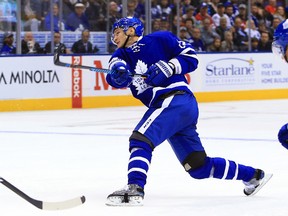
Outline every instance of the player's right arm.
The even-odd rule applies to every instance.
[[[107,74],[106,79],[108,83],[112,86],[116,88],[123,88],[129,86],[129,85],[132,81],[131,74],[127,64],[125,61],[117,57],[112,57],[109,62],[109,69],[110,69],[112,73],[111,74]]]

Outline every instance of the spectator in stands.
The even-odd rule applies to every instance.
[[[251,19],[249,24],[249,19],[246,23],[246,27],[244,31],[247,33],[248,36],[250,33],[250,38],[257,38],[259,40],[261,36],[260,32],[258,30],[255,25],[254,21]],[[249,27],[250,24],[250,29]]]
[[[210,52],[220,52],[221,50],[221,39],[219,37],[215,37],[212,44],[211,44],[207,47],[207,51]]]
[[[16,13],[17,9],[17,5],[16,1],[2,1],[4,0],[0,1],[0,20],[1,18],[0,25],[0,31],[16,31],[17,21]]]
[[[273,38],[273,33],[272,28],[267,28],[264,21],[263,20],[259,22],[258,25],[258,30],[260,33],[261,34],[263,32],[269,32],[269,39],[272,40]]]
[[[228,16],[230,25],[233,26],[234,26],[235,14],[234,16],[233,6],[230,2],[226,2],[225,5],[225,14]]]
[[[183,14],[182,18],[185,22],[186,19],[191,19],[193,20],[193,24],[195,24],[197,20],[196,19],[194,15],[195,11],[195,7],[191,6],[190,6],[186,8],[186,12],[187,13]]]
[[[81,39],[75,42],[72,46],[71,51],[74,53],[81,53],[83,54],[88,53],[96,53],[100,50],[95,45],[93,48],[93,44],[89,41],[90,37],[90,31],[88,30],[84,30],[81,35]]]
[[[215,28],[216,33],[220,36],[221,41],[223,41],[225,38],[224,33],[225,35],[225,32],[230,30],[229,26],[228,28],[227,25],[227,20],[224,16],[220,18],[220,25]]]
[[[281,6],[278,6],[276,11],[273,16],[275,18],[276,17],[280,19],[280,22],[284,21],[286,19],[285,8],[284,7],[280,5]]]
[[[276,11],[277,9],[277,4],[276,0],[269,0],[268,5],[265,6],[265,10],[269,13],[273,15]]]
[[[259,19],[258,17],[259,23],[260,21],[264,21],[264,22],[266,26],[266,27],[270,28],[272,26],[273,16],[273,15],[268,12],[264,9],[262,4],[258,3],[256,4],[258,8]]]
[[[50,11],[50,0],[41,0],[41,19],[44,21],[45,21],[46,14],[47,15]],[[44,26],[45,22],[43,22],[43,24]]]
[[[66,30],[73,31],[83,31],[84,29],[88,29],[90,28],[88,19],[85,14],[84,11],[85,11],[85,7],[83,3],[76,3],[74,6],[75,10],[69,15],[66,21]]]
[[[5,34],[4,32],[3,39],[3,45],[0,51],[1,56],[2,55],[5,55],[16,54],[16,47],[13,45],[14,39],[13,33],[6,32]]]
[[[63,54],[70,53],[68,49],[66,48],[65,44],[61,43],[61,33],[59,32],[54,32],[54,51],[53,53],[55,53],[55,50],[61,45],[63,45],[63,50],[62,48],[60,53],[65,53]],[[44,48],[44,53],[46,54],[50,54],[52,53],[51,50],[51,41],[50,41],[48,42],[47,42]]]
[[[194,8],[198,7],[198,5],[195,5],[194,2],[197,2],[195,1],[194,0],[192,4],[191,1],[192,0],[183,0],[182,4],[180,4],[181,9],[180,7],[181,13],[180,13],[183,17],[184,13],[185,15],[187,10],[191,5],[194,6]],[[174,16],[175,15],[177,14],[176,7],[175,7],[173,11]],[[178,2],[175,2],[175,6],[176,4]]]
[[[214,24],[211,16],[208,13],[208,5],[206,3],[202,3],[200,7],[200,9],[199,14],[198,12],[195,16],[196,20],[197,20],[196,27],[201,28],[202,26],[202,21],[206,18],[210,19],[210,22],[213,23],[214,26]]]
[[[92,31],[106,31],[106,23],[103,9],[101,3],[101,1],[97,0],[88,0],[86,3],[85,15],[88,17],[90,29]]]
[[[22,54],[39,54],[43,53],[43,50],[38,42],[36,42],[32,33],[33,32],[27,32],[24,34],[24,38],[21,42]]]
[[[193,30],[195,26],[194,27],[194,23],[193,19],[186,18],[188,19],[184,20],[184,25],[187,29],[187,31],[191,38],[193,35]]]
[[[160,11],[159,12],[157,5],[158,7],[158,1],[156,0],[151,0],[151,18],[152,20],[159,19],[160,19],[161,16]]]
[[[274,16],[273,23],[272,21],[271,32],[273,36],[274,34],[274,32],[277,27],[281,22],[281,20],[278,16]]]
[[[211,23],[210,20],[211,19],[205,18],[203,21],[203,27],[200,29],[201,33],[201,38],[205,45],[207,47],[213,43],[215,37],[221,37],[216,33],[215,28],[213,28]]]
[[[237,0],[231,0],[229,1],[231,2],[227,1],[226,4],[231,4],[233,7],[233,13],[235,17],[239,14],[239,1]]]
[[[59,9],[58,4],[54,3],[53,6],[53,30],[57,32],[65,30],[65,26],[63,22],[60,23],[59,16]],[[44,23],[44,30],[46,31],[50,31],[51,29],[51,16],[50,12],[45,16]]]
[[[158,31],[162,30],[160,28],[161,19],[154,19],[152,22],[152,32]]]
[[[217,0],[210,0],[212,1],[207,4],[210,4],[213,9],[212,14],[211,12],[212,16],[211,14],[212,17],[216,12],[217,14],[217,6],[219,3],[223,3],[223,1]]]
[[[239,14],[235,17],[240,17],[242,21],[242,23],[244,26],[244,28],[248,19],[247,8],[248,7],[244,4],[240,4],[239,7]]]
[[[177,35],[177,30],[178,26],[183,26],[184,24],[182,21],[182,20],[181,16],[173,15],[174,16],[173,18],[171,30],[173,34]]]
[[[180,28],[179,37],[181,40],[186,42],[192,44],[193,41],[192,40],[190,36],[187,32],[187,28],[183,26],[181,27]]]
[[[62,13],[63,15],[63,19],[66,20],[67,18],[71,13],[72,12],[76,9],[74,9],[75,2],[71,3],[73,2],[70,2],[70,0],[63,0],[63,5],[62,3],[63,7]]]
[[[170,5],[168,0],[160,0],[159,4],[157,6],[158,11],[160,12],[160,16],[162,17],[166,17],[170,19],[171,15],[170,17],[172,9],[171,5]]]
[[[251,41],[251,51],[254,52],[258,52],[259,51],[258,48],[259,43],[259,39],[255,38],[252,38]]]
[[[262,18],[262,17],[259,13],[259,6],[258,8],[257,3],[253,3],[251,6],[251,10],[250,19],[252,19],[254,21],[256,28],[258,28],[259,22]]]
[[[206,48],[202,40],[201,39],[201,33],[199,28],[193,28],[192,37],[192,43],[191,43],[192,45],[195,50],[195,51],[200,52],[206,51]]]
[[[243,25],[243,23],[240,17],[236,17],[235,20],[234,27],[231,29],[233,33],[234,44],[236,45],[238,51],[248,51],[248,36],[246,32],[243,30],[245,29]]]
[[[216,7],[214,7],[214,4],[210,1],[212,0],[202,0],[202,4],[203,3],[207,4],[207,12],[211,17],[215,14],[217,10],[216,11]],[[220,2],[218,1],[220,0],[217,0],[218,2],[216,4]]]
[[[223,13],[225,12],[225,8],[223,3],[218,3],[217,6],[217,13],[215,13],[212,17],[213,22],[216,27],[218,27],[220,24],[220,18],[223,17],[227,20],[226,25],[229,29],[231,26],[230,20],[227,14]]]
[[[170,31],[170,24],[168,19],[169,18],[165,16],[161,18],[160,25],[160,30],[165,31]]]
[[[38,31],[41,21],[41,2],[38,0],[24,0],[22,1],[21,2],[21,13],[23,22],[23,26],[24,30],[29,31]]]
[[[145,15],[142,9],[141,10],[142,6],[140,5],[139,4],[138,0],[127,0],[127,16],[135,17],[140,19],[144,24],[145,20]]]
[[[112,28],[112,24],[116,22],[116,21],[122,17],[122,13],[121,15],[120,10],[118,4],[114,1],[111,1],[109,4],[109,23],[111,24],[110,27],[110,32]]]
[[[263,32],[262,31],[261,36],[258,46],[258,51],[263,52],[271,52],[272,50],[272,43],[269,39],[269,33],[267,32]]]
[[[233,52],[237,51],[237,49],[234,44],[233,39],[233,35],[231,31],[226,31],[224,35],[225,40],[221,42],[221,47],[220,51],[223,52]]]

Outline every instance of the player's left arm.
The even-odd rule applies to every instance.
[[[179,54],[169,60],[169,64],[172,65],[173,65],[173,70],[174,74],[184,74],[192,72],[196,70],[198,66],[198,58],[195,51],[190,44],[186,43],[187,42],[177,40],[178,45],[175,46],[175,48],[179,53]]]
[[[161,41],[162,45],[164,48],[164,52],[167,53],[166,59],[160,60],[154,64],[150,66],[145,74],[146,77],[145,82],[149,85],[155,86],[159,86],[167,79],[173,75],[185,74],[194,71],[198,66],[198,58],[194,50],[191,45],[185,42],[180,40],[172,34],[168,34],[163,37]]]

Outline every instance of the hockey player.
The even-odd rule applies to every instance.
[[[192,46],[180,40],[171,33],[158,31],[143,37],[143,24],[138,18],[126,17],[115,22],[112,31],[112,42],[116,44],[118,48],[112,56],[109,62],[109,69],[113,72],[106,77],[108,83],[115,88],[129,87],[134,97],[140,100],[148,109],[133,131],[129,141],[130,158],[128,164],[128,185],[122,189],[114,192],[108,196],[106,204],[114,206],[123,205],[143,205],[144,193],[144,188],[153,150],[167,139],[178,159],[190,176],[197,179],[214,178],[232,180],[242,180],[245,186],[243,191],[248,197],[254,194],[271,178],[272,174],[265,174],[262,170],[247,166],[219,157],[208,157],[196,130],[198,115],[198,109],[197,102],[184,75],[194,71],[198,65],[198,58]],[[143,77],[133,76],[134,73],[143,74]]]
[[[274,33],[272,46],[272,50],[274,54],[278,56],[282,59],[288,63],[288,19],[286,19],[286,20],[280,23],[276,29]],[[278,139],[282,146],[288,149],[288,123],[287,123],[280,128],[278,135]]]

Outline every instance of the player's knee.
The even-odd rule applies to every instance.
[[[145,149],[149,151],[153,151],[154,147],[153,143],[145,136],[139,132],[137,131],[133,131],[133,132],[129,139],[130,143],[129,149],[131,152],[131,149],[136,148],[141,148]]]
[[[205,151],[202,151],[198,152],[194,152],[190,153],[182,163],[182,164],[187,172],[189,172],[191,170],[197,169],[205,164],[205,160],[206,156],[207,156]]]
[[[201,179],[209,177],[211,168],[210,170],[208,167],[209,165],[209,160],[207,160],[207,156],[205,151],[200,151],[202,152],[193,152],[186,157],[182,164],[185,169],[190,175],[192,177],[197,179]]]

